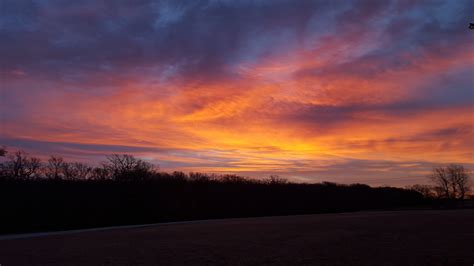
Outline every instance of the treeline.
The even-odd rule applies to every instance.
[[[104,180],[127,181],[137,181],[151,177],[157,174],[157,169],[154,165],[130,155],[121,155],[115,154],[108,156],[106,161],[101,163],[100,166],[92,167],[86,164],[78,162],[66,162],[62,157],[52,156],[44,163],[38,158],[30,156],[25,151],[18,151],[12,154],[8,154],[6,160],[0,164],[0,178],[6,179],[25,180],[45,179],[62,180]],[[4,149],[0,154],[5,156],[6,152]]]
[[[9,154],[1,166],[0,191],[0,206],[2,215],[0,233],[59,230],[117,225],[150,223],[199,219],[321,213],[394,208],[418,206],[426,203],[422,194],[413,190],[389,187],[381,187],[373,188],[364,184],[343,185],[327,182],[316,184],[292,183],[276,176],[260,180],[247,178],[235,175],[215,175],[177,172],[169,173],[161,172],[153,165],[129,155],[111,155],[100,166],[94,167],[79,163],[65,162],[61,157],[52,157],[45,163],[22,152]]]

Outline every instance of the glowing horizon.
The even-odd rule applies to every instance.
[[[306,1],[195,1],[191,3],[147,0],[134,5],[116,3],[107,5],[93,1],[63,4],[52,1],[7,1],[0,22],[0,46],[2,94],[0,143],[12,149],[23,149],[37,156],[60,155],[70,160],[96,161],[111,153],[130,153],[159,165],[161,169],[264,176],[278,174],[296,181],[317,182],[325,180],[346,183],[358,182],[379,185],[400,185],[423,183],[432,167],[439,164],[459,163],[474,169],[474,96],[474,32],[467,29],[474,10],[469,1],[411,3],[402,1]]]

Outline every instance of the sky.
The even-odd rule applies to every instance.
[[[61,155],[66,159],[93,163],[104,159],[107,153],[128,153],[155,163],[164,171],[195,171],[213,173],[234,173],[251,177],[264,177],[275,174],[297,182],[335,182],[401,186],[427,182],[427,176],[434,166],[456,162],[474,170],[474,31],[467,28],[474,19],[474,0],[440,1],[393,1],[217,0],[200,1],[104,0],[61,1],[57,0],[0,0],[0,144],[11,150],[22,149],[36,156]]]

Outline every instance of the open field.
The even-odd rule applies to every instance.
[[[92,265],[130,265],[142,264],[175,265],[320,265],[474,265],[474,210],[454,210],[452,211],[397,211],[348,213],[216,220],[145,226],[143,227],[123,228],[16,238],[3,237],[0,241],[0,265],[33,265],[44,264],[67,265],[75,264]]]

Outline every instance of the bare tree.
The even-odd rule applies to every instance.
[[[31,178],[39,176],[39,171],[41,166],[41,162],[39,158],[34,157],[30,157],[26,152],[20,150],[9,155],[7,160],[2,166],[2,175],[13,178]]]
[[[40,176],[40,172],[42,164],[40,159],[35,157],[31,157],[27,159],[27,160],[25,168],[26,168],[26,177],[31,178],[36,178]]]
[[[453,199],[464,199],[466,195],[470,188],[470,176],[467,170],[461,165],[452,164],[445,167],[437,167],[433,169],[433,173],[430,177],[435,184],[435,191],[439,198]]]
[[[91,177],[92,173],[92,168],[85,164],[77,162],[67,162],[62,159],[64,158],[52,156],[48,161],[46,172],[46,176],[54,179],[63,178],[67,180],[82,179],[87,179]]]
[[[456,165],[455,164],[447,166],[447,170],[449,174],[451,181],[451,185],[453,192],[453,196],[459,199],[464,199],[466,195],[466,193],[468,193],[470,189],[470,177],[468,171],[461,165]]]
[[[438,197],[443,198],[450,198],[450,184],[449,177],[447,171],[445,167],[437,167],[433,169],[433,173],[430,177],[435,184],[436,187],[435,187]]]
[[[270,175],[270,176],[266,181],[266,183],[270,184],[279,185],[283,185],[288,183],[288,180],[277,175]]]
[[[208,182],[212,180],[212,177],[209,175],[204,173],[194,172],[190,172],[189,175],[189,180],[194,181],[192,182],[204,183]]]
[[[51,156],[48,161],[48,163],[46,167],[46,173],[45,173],[48,178],[56,179],[60,179],[65,176],[64,175],[63,169],[64,171],[64,161],[62,157],[55,156]]]
[[[171,175],[171,177],[175,180],[182,182],[185,182],[186,181],[187,177],[185,173],[180,171],[174,171]]]
[[[68,180],[72,180],[76,178],[76,172],[72,164],[67,162],[62,162],[64,163],[60,164],[60,171],[63,175],[64,179]]]
[[[110,180],[112,176],[111,177],[111,172],[105,167],[96,167],[91,170],[90,179],[97,180]]]
[[[8,160],[5,165],[6,167],[6,175],[11,176],[9,177],[17,178],[25,176],[27,160],[27,155],[28,154],[23,151],[18,151],[8,156]]]
[[[88,179],[91,177],[92,173],[92,168],[89,166],[85,164],[77,162],[76,162],[72,164],[76,175],[76,178],[81,179]]]
[[[219,177],[219,179],[221,182],[228,183],[246,183],[248,180],[246,178],[233,174],[226,174],[228,175],[223,175]]]
[[[110,172],[115,179],[119,181],[123,181],[140,180],[148,178],[155,170],[154,165],[140,159],[135,158],[133,155],[123,154],[113,154],[107,157],[107,162],[104,163],[104,167]]]
[[[434,198],[434,188],[428,185],[415,184],[415,185],[407,187],[407,188],[417,192],[423,195],[424,198]]]

